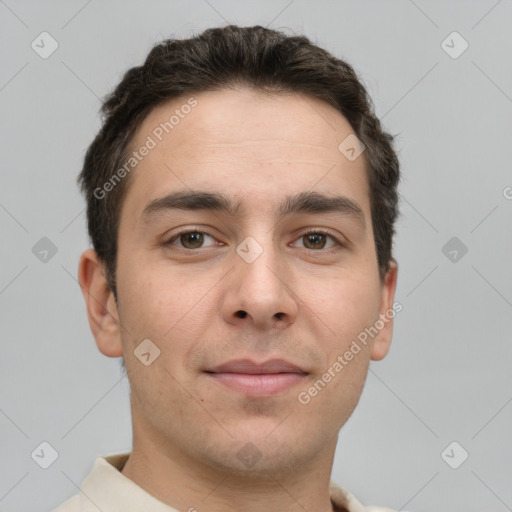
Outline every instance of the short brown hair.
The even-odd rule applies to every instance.
[[[371,214],[380,276],[382,281],[392,258],[392,241],[398,210],[399,161],[392,146],[393,137],[382,129],[366,90],[351,66],[310,42],[306,36],[292,36],[259,26],[241,27],[231,25],[226,27],[209,29],[194,37],[182,40],[168,39],[158,44],[149,53],[143,65],[129,69],[115,89],[106,99],[102,107],[103,126],[88,149],[84,161],[83,168],[78,179],[86,198],[88,229],[93,246],[101,261],[105,264],[107,280],[111,289],[116,297],[116,266],[118,231],[121,207],[129,181],[128,176],[99,199],[97,193],[126,160],[130,144],[137,130],[149,112],[161,104],[182,96],[234,86],[243,85],[269,92],[298,92],[324,101],[338,110],[349,122],[359,140],[364,144],[370,193]]]

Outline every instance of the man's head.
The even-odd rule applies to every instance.
[[[130,183],[132,165],[128,162],[134,148],[133,137],[148,114],[157,106],[180,97],[187,99],[200,92],[246,85],[265,93],[295,92],[324,101],[339,111],[349,122],[354,132],[365,147],[364,157],[369,181],[372,218],[380,274],[382,278],[392,257],[392,239],[397,215],[399,164],[391,145],[392,137],[382,130],[379,121],[374,115],[371,101],[350,65],[313,44],[304,36],[289,37],[279,32],[259,27],[244,28],[230,26],[208,30],[196,37],[186,40],[167,40],[154,47],[143,66],[131,68],[103,105],[104,124],[88,150],[79,180],[87,201],[87,215],[89,231],[94,248],[105,265],[112,292],[116,292],[116,264],[118,232],[122,202]],[[126,177],[119,180],[119,172],[124,166]],[[112,190],[104,190],[107,183],[113,184]],[[147,133],[155,139],[156,135]]]
[[[305,37],[290,37],[261,27],[245,28],[231,27],[208,30],[194,39],[166,41],[152,49],[144,65],[130,70],[104,105],[105,124],[87,152],[80,180],[87,199],[89,230],[95,251],[84,252],[80,266],[80,280],[86,299],[92,329],[101,352],[112,357],[124,356],[130,379],[134,437],[142,444],[164,447],[168,454],[203,462],[229,472],[232,468],[282,472],[320,457],[330,459],[338,431],[357,405],[370,360],[383,358],[391,340],[397,265],[392,256],[393,225],[397,215],[398,162],[389,135],[382,131],[366,93],[351,67],[310,43]],[[250,442],[263,454],[258,466],[247,468],[239,452]],[[278,371],[280,378],[256,377],[245,374]],[[360,336],[372,327],[372,336]]]

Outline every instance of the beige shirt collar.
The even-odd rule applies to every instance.
[[[69,499],[53,512],[96,512],[100,511],[105,512],[138,512],[142,510],[154,512],[179,512],[174,508],[167,505],[158,500],[121,473],[123,467],[130,453],[124,453],[104,457],[98,456],[91,471],[82,483],[79,494]],[[336,511],[359,512],[393,512],[388,509],[377,507],[365,508],[352,494],[336,484],[332,481],[330,485],[331,500]]]

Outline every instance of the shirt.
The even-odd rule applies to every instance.
[[[80,493],[71,497],[52,512],[98,512],[98,510],[105,512],[180,512],[174,508],[161,502],[120,472],[131,453],[124,453],[108,456],[97,456],[91,471],[84,480],[80,488]],[[388,508],[376,507],[365,507],[349,492],[331,481],[330,486],[331,501],[336,512],[394,512]]]

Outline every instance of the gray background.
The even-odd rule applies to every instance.
[[[451,1],[403,0],[369,1],[260,1],[196,0],[188,2],[158,1],[24,1],[0,0],[1,66],[0,93],[2,154],[0,200],[2,243],[0,285],[2,354],[0,358],[0,511],[45,511],[75,493],[97,456],[131,449],[131,429],[127,379],[121,374],[119,361],[100,355],[90,332],[76,276],[79,255],[88,246],[83,203],[75,182],[85,150],[99,127],[99,100],[115,85],[128,67],[140,64],[153,44],[164,37],[187,37],[200,30],[229,22],[245,25],[260,24],[306,35],[355,66],[366,84],[387,129],[396,135],[403,171],[400,218],[395,247],[400,266],[397,300],[404,305],[396,319],[394,343],[388,358],[372,365],[362,400],[341,434],[332,477],[364,501],[411,511],[512,511],[512,403],[510,330],[512,326],[512,199],[512,111],[512,4],[511,0]],[[44,60],[30,46],[42,31],[48,31],[60,47]],[[58,452],[58,459],[45,471],[30,456],[44,440]],[[31,249],[44,236],[58,248],[42,262]],[[455,30],[470,44],[458,58],[451,57],[463,47],[457,35],[442,43]],[[464,449],[470,456],[457,470],[450,467],[461,462]],[[442,247],[454,236],[458,245]],[[441,455],[453,440],[459,445]],[[469,250],[462,257],[461,243]]]

